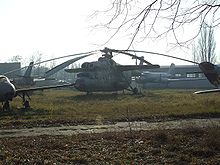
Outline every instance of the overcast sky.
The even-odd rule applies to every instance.
[[[128,47],[129,41],[123,38],[116,38],[106,45],[103,45],[108,38],[108,34],[105,34],[105,31],[92,31],[91,26],[95,23],[88,17],[96,10],[101,10],[106,9],[106,7],[110,1],[108,0],[81,0],[77,1],[71,0],[0,0],[0,55],[1,57],[0,62],[6,62],[11,58],[16,55],[22,56],[25,62],[29,62],[29,56],[33,55],[38,51],[43,54],[43,59],[77,53],[100,49],[104,48],[105,46],[117,49],[124,49]],[[166,53],[166,44],[155,43],[147,41],[139,44],[138,48],[142,50],[155,51],[162,53]],[[153,60],[153,63],[165,64],[169,65],[173,61],[170,59],[159,61],[157,57],[157,60]],[[175,55],[181,50],[176,50],[170,54]],[[218,45],[216,50],[218,55],[220,51]],[[182,57],[189,58],[187,54]],[[150,56],[147,60],[151,61]],[[95,20],[100,22],[103,20]]]

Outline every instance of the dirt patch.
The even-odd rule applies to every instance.
[[[178,129],[183,129],[190,128],[190,130],[198,128],[207,128],[220,127],[220,118],[213,118],[209,119],[194,119],[176,120],[172,121],[150,122],[143,121],[127,122],[120,122],[113,124],[109,124],[87,125],[73,125],[65,126],[65,125],[50,127],[34,127],[30,128],[14,129],[4,129],[0,130],[0,138],[5,137],[16,137],[29,136],[50,135],[68,135],[68,136],[76,134],[85,134],[94,133],[113,132],[131,131],[152,130],[157,130]]]

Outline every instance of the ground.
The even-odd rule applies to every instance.
[[[77,164],[214,164],[218,165],[220,158],[220,130],[215,128],[209,129],[199,129],[191,128],[193,129],[175,130],[139,131],[117,132],[94,134],[83,134],[68,136],[40,136],[32,137],[6,138],[0,139],[1,152],[0,155],[0,162],[3,164]]]
[[[84,133],[65,135],[45,135],[11,137],[9,130],[6,137],[0,137],[0,164],[215,164],[219,164],[220,156],[220,132],[219,125],[214,124],[197,126],[194,124],[190,124],[186,127],[178,128],[166,128],[161,125],[157,129],[143,130],[137,130],[128,126],[129,130],[119,132],[116,130],[99,133]],[[209,95],[193,95],[192,91],[168,90],[154,90],[145,92],[141,96],[137,96],[117,94],[102,94],[87,96],[78,93],[66,91],[52,91],[45,93],[39,93],[32,96],[31,104],[32,108],[25,110],[17,106],[20,101],[16,100],[12,103],[13,110],[9,112],[2,112],[0,118],[1,130],[27,129],[38,128],[45,128],[80,125],[87,124],[96,124],[101,125],[122,122],[132,123],[136,121],[156,122],[160,122],[196,119],[219,119],[220,109],[219,94]]]

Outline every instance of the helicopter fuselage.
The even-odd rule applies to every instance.
[[[86,72],[86,74],[91,76],[87,77],[78,77],[75,83],[75,88],[79,90],[80,91],[89,92],[108,91],[117,91],[121,90],[126,89],[129,87],[130,83],[130,80],[128,83],[128,81],[116,76],[119,76],[118,73],[102,72],[95,72],[97,73],[91,72]],[[83,73],[84,75],[85,73],[85,72]]]
[[[105,58],[107,57],[102,57],[97,61],[89,63],[83,63],[82,66],[82,70],[83,68],[87,71],[77,73],[77,78],[75,82],[75,88],[79,90],[79,91],[88,92],[96,92],[103,91],[105,92],[118,91],[126,89],[130,86],[131,81],[131,77],[129,71],[123,72],[118,70],[115,66],[119,64],[117,64],[111,59]]]

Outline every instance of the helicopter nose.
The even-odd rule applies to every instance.
[[[0,88],[0,94],[1,100],[12,100],[12,99],[15,95],[15,87],[11,84],[2,84]]]
[[[76,89],[80,90],[84,90],[85,88],[85,80],[83,79],[78,79],[75,81],[75,85],[74,85]]]
[[[8,86],[8,91],[7,89],[5,95],[9,100],[13,100],[12,99],[15,95],[15,90],[14,86],[10,86],[9,88]]]

